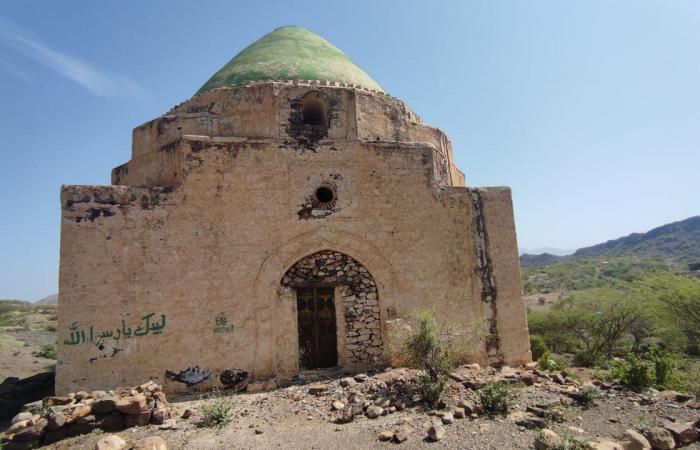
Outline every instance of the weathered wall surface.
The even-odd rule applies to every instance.
[[[282,282],[285,274],[299,259],[327,249],[347,255],[367,269],[376,283],[382,338],[387,336],[386,320],[411,317],[418,308],[433,307],[442,320],[459,328],[483,321],[496,336],[495,350],[475,340],[472,359],[481,362],[520,362],[529,359],[525,314],[519,297],[520,280],[509,190],[483,190],[481,203],[475,203],[474,190],[456,186],[448,150],[431,142],[355,141],[357,109],[346,106],[353,93],[334,89],[325,95],[339,99],[327,136],[317,139],[294,134],[294,102],[272,120],[263,119],[259,104],[268,106],[268,95],[258,94],[257,120],[240,119],[240,130],[256,137],[214,137],[191,128],[196,137],[165,128],[184,119],[169,119],[160,132],[135,139],[134,160],[115,172],[115,181],[133,186],[67,186],[62,189],[62,216],[57,392],[134,384],[150,378],[164,384],[166,392],[185,392],[186,384],[165,378],[166,371],[177,373],[189,368],[210,378],[200,385],[209,388],[220,384],[219,375],[226,369],[244,369],[255,379],[293,375],[298,369],[295,302],[293,290]],[[314,205],[313,194],[319,185],[331,187],[337,195],[333,204],[322,209]],[[215,90],[179,107],[178,111],[197,110]],[[495,299],[485,299],[483,285],[494,278],[499,290]],[[336,306],[340,319],[345,303],[336,288]],[[489,236],[482,242],[476,238],[484,224]],[[488,264],[477,264],[480,245]],[[280,127],[288,136],[273,137]],[[303,91],[285,98],[302,98]]]

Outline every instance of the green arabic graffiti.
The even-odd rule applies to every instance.
[[[234,328],[233,324],[228,325],[228,320],[225,314],[222,312],[215,317],[215,322],[216,326],[212,329],[214,333],[228,333],[233,332]]]
[[[159,322],[150,320],[155,316],[155,311],[142,317],[142,323],[139,323],[136,329],[132,330],[127,324],[126,319],[121,319],[121,326],[113,330],[105,330],[98,334],[95,334],[93,325],[89,326],[87,336],[84,330],[79,327],[78,322],[74,322],[69,326],[70,338],[63,341],[63,345],[76,345],[86,343],[94,343],[99,347],[105,340],[110,339],[118,340],[144,336],[150,334],[156,335],[160,334],[166,325],[166,316],[161,313]]]

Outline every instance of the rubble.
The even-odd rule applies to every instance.
[[[34,404],[25,405],[26,411],[21,412],[14,417],[11,425],[3,437],[1,446],[10,448],[14,447],[31,448],[56,442],[68,437],[89,433],[96,429],[107,431],[117,431],[125,428],[155,424],[162,424],[170,418],[172,408],[167,402],[161,386],[151,381],[138,386],[130,388],[119,388],[110,392],[96,391],[90,393],[83,391],[62,396],[52,396],[43,398],[40,413],[33,413],[28,410],[37,411]],[[110,438],[100,443],[100,449],[118,448],[117,440]]]

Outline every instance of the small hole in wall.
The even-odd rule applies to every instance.
[[[317,189],[315,195],[317,200],[321,203],[329,203],[333,201],[335,196],[333,190],[328,187],[322,186]]]

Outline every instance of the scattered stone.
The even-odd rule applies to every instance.
[[[444,438],[446,432],[443,426],[439,424],[432,424],[428,429],[427,433],[430,440],[435,442],[439,441]]]
[[[255,429],[255,434],[258,435],[260,435],[264,433],[264,431],[262,429],[258,428]]]
[[[658,427],[654,427],[644,432],[644,436],[645,436],[651,445],[653,449],[658,450],[670,450],[674,449],[676,445],[675,440],[672,433],[668,430],[664,428]]]
[[[92,405],[91,403],[92,413],[97,414],[107,414],[116,408],[117,402],[114,397],[106,395],[96,400]]]
[[[172,419],[166,419],[163,423],[163,424],[158,427],[161,430],[174,430],[178,429],[177,425],[176,420],[171,418]]]
[[[626,450],[650,450],[652,449],[651,445],[647,439],[643,435],[632,429],[627,429],[629,430],[625,430],[623,439],[621,443],[622,447]]]
[[[566,378],[559,372],[556,373],[549,376],[552,378],[553,382],[554,381],[559,384],[566,384]]]
[[[516,425],[524,427],[528,429],[540,429],[545,428],[547,424],[545,420],[537,417],[531,417],[531,416],[516,420],[515,423]]]
[[[461,400],[458,406],[464,409],[465,415],[469,415],[477,413],[477,410],[475,404],[471,402],[466,400]]]
[[[340,380],[340,386],[343,387],[347,388],[348,387],[353,387],[357,385],[357,380],[356,382],[353,378],[347,377]]]
[[[356,382],[361,383],[367,381],[368,377],[369,378],[366,374],[362,373],[358,374],[357,374],[353,377]]]
[[[18,422],[25,421],[31,419],[33,415],[31,412],[20,412],[12,418],[11,423],[14,424]]]
[[[378,434],[378,440],[383,442],[392,440],[394,436],[394,432],[392,431],[384,431]]]
[[[372,406],[368,407],[365,414],[368,418],[372,419],[376,419],[384,413],[384,409],[378,406]]]
[[[132,414],[134,415],[139,414],[147,409],[147,402],[146,397],[142,394],[136,394],[136,395],[125,397],[118,400],[116,405],[116,409],[125,414]]]
[[[458,419],[462,419],[465,418],[465,412],[463,408],[457,408],[453,413],[454,418]]]
[[[405,442],[408,438],[409,432],[410,434],[410,430],[409,428],[405,426],[401,426],[400,428],[395,431],[392,440],[393,443],[399,444]]]
[[[683,446],[695,442],[698,438],[698,431],[695,427],[695,424],[691,422],[687,422],[683,423],[679,422],[667,425],[664,428],[671,432],[678,446]]]
[[[127,448],[127,444],[120,436],[110,434],[102,437],[97,441],[94,447],[94,450],[122,450]]]
[[[537,379],[536,375],[531,372],[524,372],[520,374],[520,379],[524,384],[528,386],[532,386],[537,380]]]
[[[342,401],[337,400],[332,403],[332,409],[338,411],[343,409],[345,405],[344,404]]]
[[[562,443],[560,436],[550,429],[543,428],[538,434],[535,440],[535,448],[538,450],[557,450]]]
[[[324,393],[328,390],[329,386],[325,384],[315,384],[310,386],[308,392],[313,395],[319,395]]]
[[[546,418],[549,414],[547,410],[534,406],[526,406],[526,411],[538,417],[542,418]]]
[[[601,441],[597,442],[590,442],[586,443],[586,447],[590,450],[624,450],[624,448],[619,444],[615,442],[611,441]]]
[[[132,450],[167,450],[167,445],[165,441],[161,437],[157,436],[151,436],[139,440],[134,443]]]
[[[340,420],[343,423],[348,423],[353,421],[355,417],[355,409],[353,405],[346,405],[343,409],[342,414]]]
[[[187,419],[191,417],[194,413],[194,411],[193,410],[188,408],[189,409],[185,409],[185,410],[181,416],[181,418],[186,420]]]
[[[446,413],[442,415],[441,419],[442,423],[446,425],[451,424],[454,422],[454,418],[452,414],[453,413]]]

